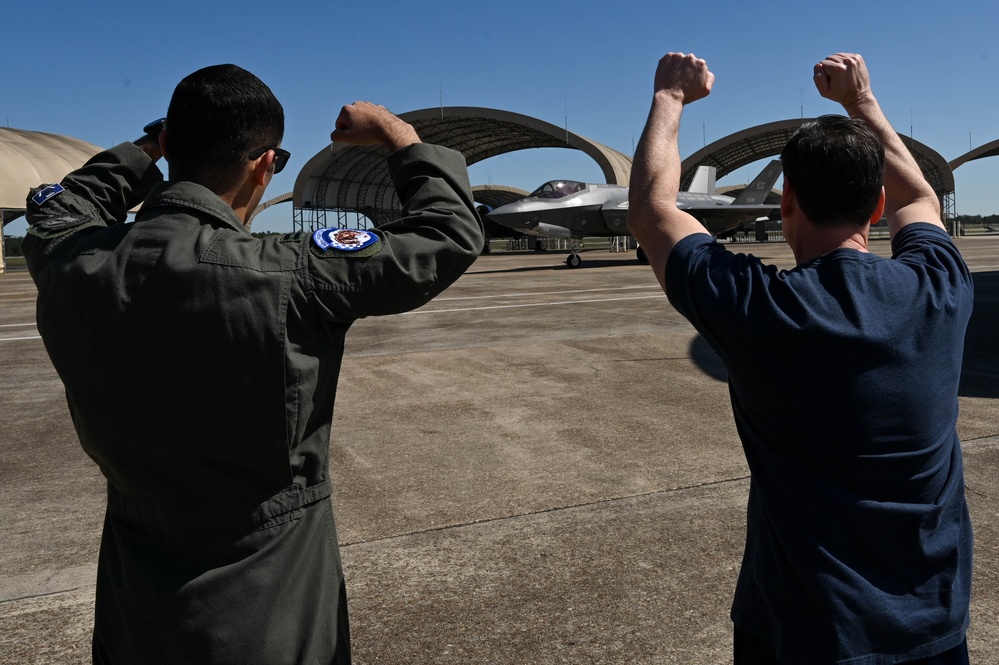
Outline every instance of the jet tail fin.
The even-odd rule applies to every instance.
[[[697,167],[693,178],[690,185],[686,191],[693,193],[715,194],[716,172],[716,167],[712,166],[702,165]]]
[[[767,196],[779,177],[782,171],[782,163],[778,158],[770,162],[756,178],[753,182],[748,185],[735,199],[731,205],[760,205],[764,203]]]

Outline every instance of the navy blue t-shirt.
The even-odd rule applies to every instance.
[[[668,300],[686,317],[726,363],[735,420],[751,472],[746,548],[731,616],[737,627],[772,645],[783,663],[890,664],[934,655],[962,643],[968,623],[972,564],[972,533],[964,492],[962,459],[956,424],[964,337],[973,302],[972,279],[955,245],[943,230],[927,223],[905,226],[893,240],[893,259],[841,248],[787,272],[764,264],[753,256],[732,253],[705,234],[686,237],[670,254],[666,274]]]

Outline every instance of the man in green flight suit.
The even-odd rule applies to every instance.
[[[406,311],[423,305],[455,281],[476,258],[484,242],[461,154],[421,142],[412,127],[382,107],[360,102],[344,107],[331,137],[335,142],[384,145],[402,207],[400,219],[370,231],[327,230],[257,239],[244,226],[270,181],[290,155],[280,147],[284,129],[283,107],[256,76],[231,64],[197,70],[176,86],[162,131],[100,153],[60,183],[32,190],[28,202],[29,232],[23,248],[39,292],[36,319],[48,353],[63,382],[80,443],[108,479],[108,500],[98,568],[93,651],[95,663],[350,663],[350,648],[345,594],[330,496],[329,440],[336,387],[347,329],[358,318]],[[162,155],[170,165],[166,183],[155,163]],[[134,223],[124,224],[128,210],[142,203]]]

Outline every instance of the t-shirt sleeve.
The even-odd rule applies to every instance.
[[[670,303],[689,321],[715,350],[724,357],[740,334],[749,309],[755,277],[762,276],[763,265],[754,257],[730,252],[711,237],[701,234],[695,234],[684,239],[674,247],[666,266],[666,293]]]
[[[971,287],[971,276],[962,256],[950,236],[938,226],[926,223],[916,223],[905,226],[892,240],[893,259],[912,268],[942,287],[948,285],[952,287],[963,286]]]

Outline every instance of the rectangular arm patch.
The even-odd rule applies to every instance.
[[[52,184],[38,191],[32,196],[32,200],[36,205],[40,206],[55,196],[65,191],[63,187],[59,184]]]

